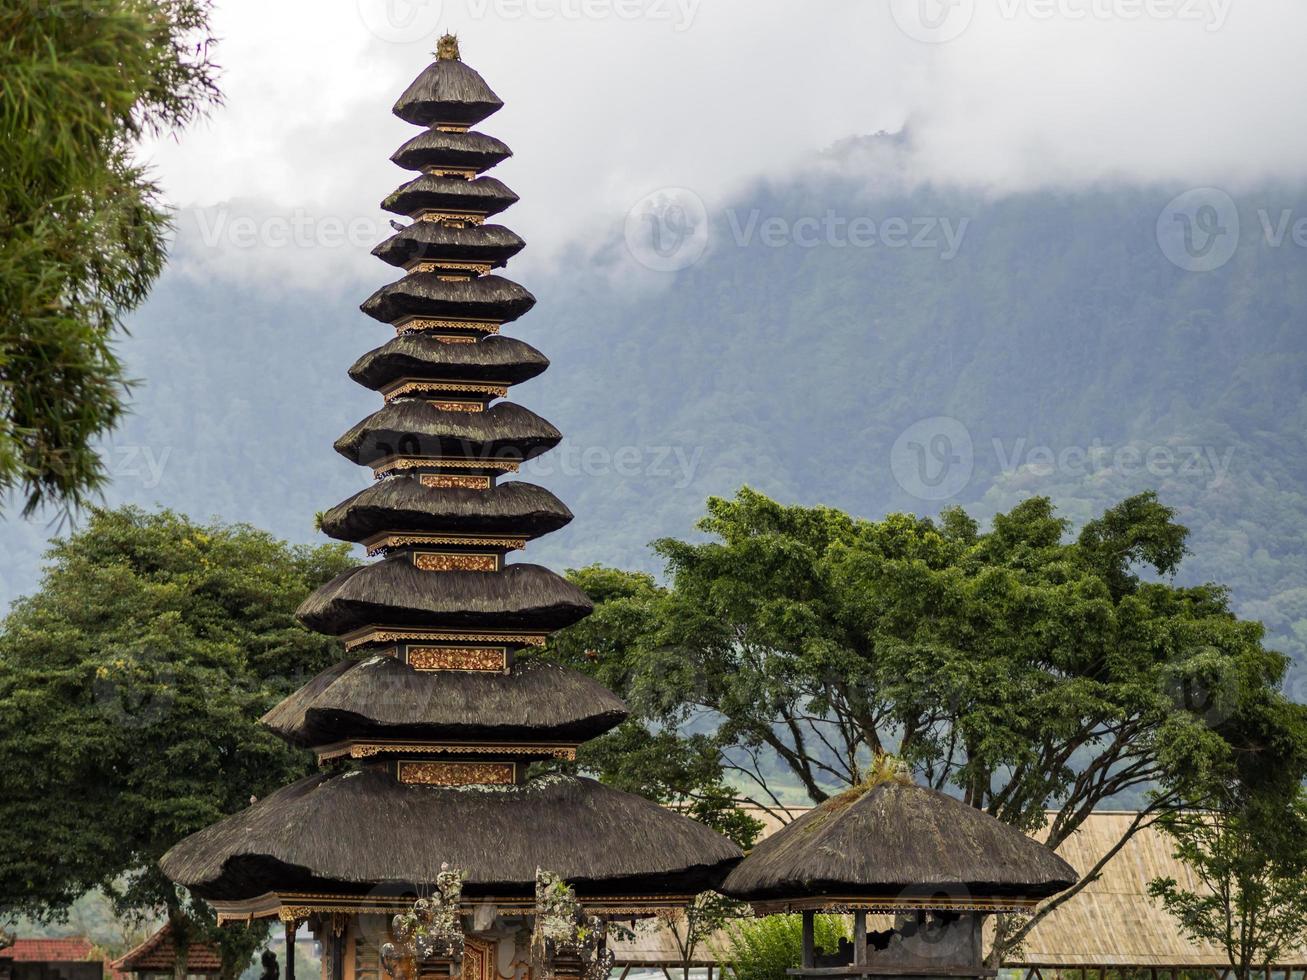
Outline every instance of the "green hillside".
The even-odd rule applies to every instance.
[[[748,483],[780,500],[830,504],[867,516],[961,503],[982,517],[1034,492],[1052,495],[1064,513],[1079,518],[1140,489],[1155,487],[1195,531],[1182,578],[1230,583],[1241,612],[1267,621],[1280,647],[1307,661],[1307,251],[1287,237],[1278,247],[1267,241],[1258,213],[1307,215],[1307,191],[1280,187],[1238,195],[1242,233],[1234,258],[1213,272],[1187,272],[1168,261],[1155,240],[1158,216],[1179,188],[1104,188],[1072,194],[1036,193],[994,199],[928,189],[900,194],[830,175],[753,189],[712,220],[709,251],[698,263],[676,273],[650,273],[633,264],[619,235],[595,255],[575,255],[556,278],[524,281],[542,301],[515,332],[549,354],[554,367],[516,395],[567,433],[565,449],[532,465],[533,478],[557,491],[578,515],[574,525],[534,547],[531,558],[562,566],[593,562],[652,567],[646,543],[660,534],[686,535],[706,496]],[[364,475],[330,452],[331,440],[370,409],[374,399],[342,376],[352,359],[385,337],[355,306],[386,275],[379,263],[375,279],[317,291],[234,289],[168,275],[137,321],[127,351],[134,374],[147,382],[114,449],[115,500],[168,504],[198,516],[251,521],[295,540],[310,539],[312,514],[363,485]],[[757,221],[826,217],[902,219],[913,229],[932,217],[966,229],[954,258],[939,247],[862,246],[838,239],[808,247],[766,240]],[[20,524],[11,508],[2,536],[8,555],[0,599],[31,589],[46,526]]]

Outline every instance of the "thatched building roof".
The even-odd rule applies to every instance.
[[[474,214],[488,217],[500,213],[519,200],[518,196],[497,178],[484,176],[469,180],[459,177],[446,177],[423,174],[400,186],[381,203],[383,209],[397,214],[415,216],[429,210]]]
[[[524,247],[523,239],[502,225],[490,224],[456,227],[433,221],[415,221],[375,247],[371,253],[392,265],[404,267],[422,260],[488,263],[493,268],[501,267]]]
[[[404,555],[393,555],[385,559],[348,570],[315,591],[298,607],[297,619],[310,630],[341,636],[371,625],[402,626],[441,629],[494,629],[551,631],[564,628],[589,615],[594,606],[583,592],[565,579],[540,565],[513,563],[498,573],[460,571],[430,572],[419,569]]]
[[[393,162],[407,170],[422,170],[430,168],[459,168],[481,173],[512,156],[512,151],[501,140],[479,132],[451,132],[429,129],[408,140],[390,157]]]
[[[478,741],[508,742],[531,741],[576,745],[607,732],[627,718],[626,703],[591,678],[557,665],[530,659],[515,662],[508,673],[418,671],[392,656],[374,655],[360,661],[346,660],[323,672],[264,716],[263,723],[293,744],[311,748],[350,739],[429,740],[444,743]]]
[[[532,895],[537,868],[546,867],[564,876],[584,898],[652,893],[692,895],[712,885],[740,858],[737,847],[702,825],[643,798],[609,788],[587,778],[546,776],[520,786],[453,788],[402,784],[381,768],[366,768],[349,772],[313,775],[286,787],[176,845],[162,859],[163,872],[204,899],[246,900],[276,889],[310,892],[349,892],[386,883],[407,884],[433,881],[442,864],[466,870],[465,897]]]
[[[495,335],[484,337],[474,343],[448,344],[422,333],[404,333],[360,357],[349,370],[349,376],[359,384],[374,390],[382,390],[402,379],[433,379],[514,385],[537,376],[548,368],[548,359],[531,345],[517,339]]]
[[[724,893],[759,904],[796,902],[795,908],[810,900],[826,897],[838,906],[840,899],[928,900],[935,894],[960,906],[989,896],[1034,901],[1062,891],[1077,880],[1076,871],[1055,853],[1010,826],[947,795],[914,784],[888,780],[868,788],[857,788],[832,798],[762,841],[722,884]]]
[[[501,323],[511,322],[528,312],[536,303],[534,296],[518,284],[495,275],[452,281],[431,273],[412,273],[403,279],[380,288],[359,307],[371,317],[389,323],[397,323],[408,317],[465,318]]]

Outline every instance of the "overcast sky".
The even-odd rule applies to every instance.
[[[1297,178],[1307,174],[1307,57],[1307,2],[1293,0],[217,0],[215,23],[226,105],[177,141],[144,148],[180,215],[182,265],[202,254],[205,275],[314,277],[342,273],[376,276],[362,245],[387,234],[377,202],[405,177],[387,158],[415,129],[389,115],[394,98],[430,60],[436,37],[447,28],[460,34],[464,60],[482,73],[507,106],[480,128],[509,142],[517,156],[495,172],[524,198],[504,220],[530,240],[538,260],[577,238],[617,228],[632,205],[660,187],[689,187],[713,209],[757,175],[802,174],[815,152],[845,136],[898,129],[910,118],[916,144],[912,170],[919,179],[966,183],[997,193],[1116,179],[1239,188],[1267,176]],[[299,221],[291,243],[312,247],[313,262],[280,242],[281,219]],[[243,216],[259,223],[255,243],[250,244],[233,220]],[[355,221],[354,241],[336,234]]]

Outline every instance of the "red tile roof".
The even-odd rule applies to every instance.
[[[115,972],[156,972],[172,973],[176,954],[169,923],[165,925],[138,946],[110,964]],[[187,947],[187,975],[218,974],[221,969],[220,955],[214,947],[206,943],[194,942]]]
[[[78,962],[92,959],[93,944],[85,937],[71,937],[48,939],[18,939],[10,946],[0,949],[0,958],[17,962]]]

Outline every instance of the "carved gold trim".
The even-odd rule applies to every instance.
[[[465,319],[426,317],[410,317],[392,323],[398,334],[429,330],[463,330],[474,331],[490,334],[497,334],[502,326],[501,322],[496,321]]]
[[[319,763],[346,757],[361,760],[375,757],[384,753],[478,754],[517,755],[552,758],[562,761],[574,761],[577,753],[576,746],[537,744],[479,744],[388,742],[383,741],[350,743],[320,750],[316,754]]]
[[[429,400],[429,404],[438,410],[445,411],[468,413],[480,413],[485,411],[485,403],[479,402],[440,400]]]
[[[446,344],[472,344],[476,343],[478,338],[471,336],[452,336],[435,334],[432,338],[439,342]],[[491,332],[497,332],[497,327],[496,330]]]
[[[423,211],[410,215],[414,220],[444,223],[456,227],[461,227],[467,224],[478,226],[483,225],[489,215],[482,213],[442,211],[433,209],[424,209]]]
[[[435,272],[440,270],[473,272],[478,275],[490,272],[493,264],[486,262],[460,262],[441,260],[418,260],[405,267],[408,273],[422,273]]]
[[[459,133],[469,132],[470,126],[462,124],[448,123],[437,123],[430,127],[440,132]]]
[[[422,172],[429,175],[437,177],[460,177],[469,180],[474,179],[479,171],[474,168],[452,168],[429,165],[421,168]]]
[[[526,547],[527,539],[523,537],[509,537],[487,536],[478,537],[454,535],[412,534],[385,533],[371,538],[364,542],[368,556],[374,556],[388,549],[416,545],[460,545],[503,548],[507,550],[521,550]]]
[[[375,478],[380,479],[394,472],[426,467],[448,469],[488,469],[506,473],[517,473],[520,463],[511,461],[497,460],[453,459],[430,457],[387,457],[371,464]]]
[[[452,671],[508,673],[508,648],[478,648],[405,645],[405,659],[409,666],[420,671]]]
[[[517,780],[517,764],[512,762],[481,762],[402,760],[398,763],[397,772],[399,781],[406,784],[435,786],[514,785]]]
[[[374,626],[370,626],[346,634],[341,638],[348,651],[366,645],[392,644],[402,642],[420,642],[484,644],[501,644],[513,646],[545,646],[548,633],[516,633],[485,631],[481,632],[460,632],[416,629],[408,630]]]
[[[492,477],[483,475],[449,474],[437,473],[435,474],[420,474],[420,481],[423,486],[435,489],[460,489],[489,490],[492,485]]]
[[[509,384],[459,382],[435,380],[402,380],[390,388],[381,390],[386,401],[409,394],[423,394],[435,392],[444,392],[488,395],[496,397],[507,397]]]
[[[412,564],[421,571],[436,572],[449,572],[456,571],[490,573],[500,571],[500,560],[498,554],[485,554],[450,552],[413,552],[412,557]]]
[[[1014,897],[971,896],[954,898],[929,896],[915,897],[901,895],[882,897],[850,896],[814,896],[801,898],[754,902],[750,903],[757,914],[762,915],[777,913],[809,910],[841,913],[857,910],[887,912],[936,909],[954,911],[1004,912],[1027,912],[1038,904],[1039,900]]]

